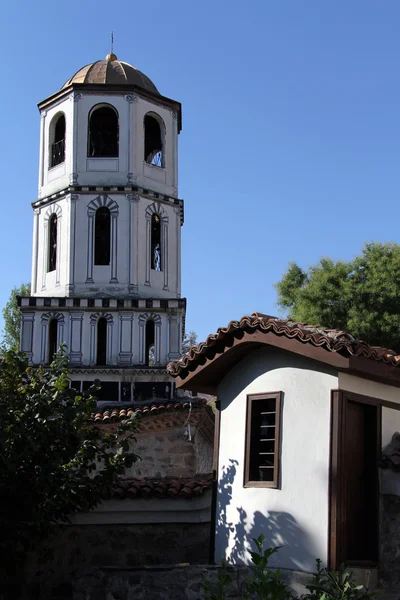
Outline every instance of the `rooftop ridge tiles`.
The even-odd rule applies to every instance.
[[[205,341],[191,347],[188,353],[179,359],[171,362],[167,367],[168,373],[174,377],[180,376],[187,371],[192,370],[219,344],[219,353],[227,347],[228,338],[242,332],[251,332],[257,330],[267,333],[271,332],[278,336],[283,336],[296,339],[303,343],[310,343],[315,346],[324,348],[328,351],[340,353],[344,351],[353,356],[358,356],[384,362],[396,367],[400,362],[400,356],[393,350],[370,345],[363,340],[359,340],[347,331],[339,329],[330,329],[294,321],[290,319],[281,319],[258,313],[243,316],[240,320],[231,320],[226,327],[218,328],[216,333],[210,334]]]

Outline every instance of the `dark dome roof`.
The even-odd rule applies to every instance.
[[[124,84],[135,85],[153,94],[159,94],[158,90],[151,80],[143,73],[131,65],[125,62],[119,61],[115,54],[108,54],[105,60],[100,60],[83,67],[79,70],[63,85],[61,89],[65,88],[71,84],[78,83],[113,85]]]

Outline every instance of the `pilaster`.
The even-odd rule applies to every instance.
[[[129,284],[128,288],[129,294],[137,295],[138,291],[138,239],[139,235],[138,226],[138,212],[139,196],[136,194],[127,194],[126,197],[129,202],[129,240],[128,249],[129,255],[128,259],[129,277]]]
[[[70,238],[69,249],[69,259],[66,290],[66,295],[70,296],[74,295],[75,287],[75,264],[76,256],[75,258],[76,236],[76,204],[78,201],[80,196],[76,194],[71,194],[70,199],[70,219],[69,234]]]

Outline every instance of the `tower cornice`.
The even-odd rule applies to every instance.
[[[79,195],[108,194],[123,194],[127,195],[136,194],[143,198],[154,200],[166,205],[174,205],[180,214],[180,222],[182,226],[184,222],[184,200],[162,194],[153,190],[142,188],[136,185],[118,186],[83,186],[73,185],[60,190],[53,194],[34,201],[30,204],[34,210],[43,207],[69,195],[70,194],[74,196]]]

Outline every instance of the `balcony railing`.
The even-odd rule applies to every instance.
[[[64,162],[65,160],[65,139],[63,139],[53,144],[52,143],[51,152],[51,162],[49,166],[54,167]]]

